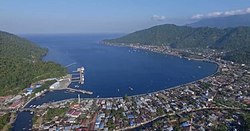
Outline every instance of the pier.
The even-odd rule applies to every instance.
[[[68,67],[78,64],[75,62],[73,63],[72,63],[68,65],[65,66],[67,69]]]
[[[66,89],[74,92],[80,92],[80,93],[92,95],[93,93],[93,92],[80,89],[68,88]]]
[[[79,69],[78,67],[76,71],[73,71],[73,73],[79,73],[79,77],[74,77],[72,76],[76,74],[72,74],[71,82],[79,82],[80,84],[84,84],[84,67],[80,67]]]

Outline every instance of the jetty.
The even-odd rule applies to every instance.
[[[72,63],[68,65],[65,66],[67,69],[68,67],[78,64],[75,62],[73,63]]]
[[[68,88],[66,89],[73,92],[79,92],[80,93],[92,95],[93,93],[93,92],[80,89]]]
[[[80,84],[84,84],[84,67],[80,67],[79,69],[78,67],[76,71],[73,71],[73,72],[71,80],[71,82],[79,82]],[[76,75],[76,73],[79,74],[79,77],[73,77],[73,75]]]

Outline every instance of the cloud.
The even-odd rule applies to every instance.
[[[246,11],[246,13],[250,13],[250,8],[247,8]]]
[[[245,9],[231,10],[223,12],[220,12],[216,11],[218,12],[213,12],[205,14],[197,14],[192,16],[191,19],[200,19],[209,18],[218,17],[229,16],[238,15],[245,14],[249,14],[250,12],[250,8]]]
[[[210,17],[217,17],[223,15],[223,12],[211,12],[213,13],[208,13],[207,16]]]
[[[204,17],[204,15],[202,14],[197,14],[191,17],[193,19],[200,19]]]
[[[162,21],[166,19],[166,17],[164,16],[154,15],[150,18],[153,20],[158,21]]]

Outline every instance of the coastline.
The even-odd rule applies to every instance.
[[[201,59],[203,60],[198,59],[194,59],[185,57],[184,59],[200,60],[201,61],[208,62],[212,62],[216,64],[217,66],[217,67],[216,71],[212,74],[206,77],[190,82],[175,86],[160,90],[154,92],[141,94],[128,96],[129,98],[136,97],[141,97],[145,96],[152,95],[163,92],[165,92],[179,88],[184,88],[189,85],[191,84],[195,84],[195,83],[205,79],[207,79],[214,76],[215,75],[219,72],[221,68],[220,69],[220,64],[217,62],[206,59]],[[123,129],[117,129],[120,130],[127,130],[136,128],[142,126],[146,124],[154,121],[160,118],[163,118],[168,115],[166,114],[162,114],[164,115],[158,116],[156,117],[151,120],[143,122],[143,123],[135,125],[136,126],[131,127],[127,127]],[[110,97],[108,98],[80,98],[83,100],[110,100],[119,99],[123,99],[123,97]],[[71,98],[69,99],[65,99],[60,101],[56,101],[49,104],[54,104],[62,102],[70,101],[74,101],[78,99],[76,98]],[[166,54],[162,53],[160,54],[167,55],[172,55],[170,54]],[[157,53],[161,53],[159,52],[154,52]],[[44,103],[45,105],[48,103]],[[178,57],[177,55],[176,57]]]
[[[206,59],[197,59],[190,57],[182,57],[182,58],[196,61],[200,61],[205,62],[212,63],[217,65],[217,67],[216,71],[212,74],[203,78],[195,80],[196,81],[193,81],[179,85],[170,87],[160,90],[149,93],[140,94],[136,95],[131,95],[127,97],[138,97],[147,95],[152,94],[160,93],[161,92],[170,90],[178,88],[181,88],[188,85],[193,84],[204,79],[206,79],[215,75],[220,72],[221,68],[221,67],[220,63],[217,62],[212,60]],[[127,47],[133,49],[145,50],[148,51],[161,54],[163,55],[167,55],[171,56],[180,57],[180,55],[176,55],[163,53],[162,52],[152,51],[148,49],[138,48],[133,47],[124,45],[118,45],[103,43],[110,46],[125,47]],[[86,99],[109,99],[122,98],[124,97],[111,97],[107,98],[83,98]]]
[[[232,66],[238,66],[238,63],[234,64],[229,61],[219,59],[213,55],[211,57],[203,54],[204,58],[198,59],[195,55],[187,55],[188,57],[181,57],[184,53],[179,55],[175,55],[169,54],[159,51],[153,51],[149,49],[137,48],[125,46],[131,53],[131,49],[134,51],[136,52],[142,50],[147,50],[149,54],[149,52],[158,53],[164,55],[168,55],[182,58],[190,60],[206,62],[214,64],[214,68],[206,75],[195,80],[175,86],[170,87],[166,87],[161,90],[153,91],[149,93],[134,95],[115,97],[110,97],[106,98],[98,97],[86,98],[82,97],[80,106],[88,105],[88,103],[92,103],[91,105],[96,106],[90,108],[96,108],[96,112],[100,111],[98,104],[101,105],[105,105],[105,101],[115,105],[115,107],[119,105],[123,101],[125,101],[124,104],[126,103],[125,107],[130,109],[126,111],[124,111],[126,116],[131,113],[128,111],[133,109],[137,107],[134,107],[130,107],[131,105],[128,101],[133,101],[137,103],[146,100],[150,107],[138,107],[138,109],[145,109],[146,113],[151,111],[152,115],[142,120],[138,120],[142,118],[134,119],[139,122],[132,125],[120,126],[117,127],[116,130],[130,130],[137,129],[145,125],[147,127],[152,122],[169,115],[170,114],[177,113],[181,112],[185,110],[189,111],[190,110],[201,109],[201,108],[205,110],[214,106],[208,106],[209,101],[216,105],[216,100],[213,102],[214,93],[210,96],[206,98],[211,99],[212,96],[212,100],[204,100],[198,99],[203,102],[193,107],[188,107],[188,109],[180,108],[175,109],[174,106],[169,103],[170,102],[182,100],[185,103],[189,101],[189,99],[185,101],[181,99],[178,99],[178,95],[181,98],[181,95],[175,93],[184,93],[184,97],[191,96],[188,90],[200,92],[199,91],[205,91],[198,86],[211,82],[215,82],[215,87],[217,83],[220,76],[224,74],[225,78],[225,70],[226,64],[232,64]],[[77,101],[77,98],[69,98],[67,99],[62,99],[57,101],[40,103],[40,108],[37,108],[37,111],[43,111],[48,108],[56,110],[58,108],[63,108],[63,106]],[[168,102],[170,105],[170,107],[167,106],[161,107],[161,102]],[[151,106],[158,102],[160,98],[160,102],[158,107]],[[161,100],[160,97],[164,94],[167,100]],[[157,112],[160,110],[164,110],[164,114]],[[217,91],[216,87],[214,91],[212,88],[210,92]],[[179,105],[184,104],[177,102],[173,102]],[[135,113],[135,116],[141,117],[139,114]],[[227,67],[229,71],[230,70],[235,68]],[[103,109],[101,111],[105,111],[109,109]],[[100,104],[100,102],[104,102],[104,104]],[[200,68],[202,67],[202,63],[199,67]],[[190,99],[197,99],[191,97]],[[109,46],[115,46],[114,44]],[[134,49],[139,49],[137,50],[133,50]],[[161,47],[157,48],[160,49]],[[203,86],[206,88],[208,87]],[[220,108],[220,106],[217,107]],[[87,112],[89,111],[84,111]]]
[[[220,70],[221,68],[219,63],[215,61],[207,59],[197,59],[190,57],[181,57],[181,59],[187,59],[196,61],[200,61],[205,62],[212,63],[217,65],[217,68],[215,72],[210,75],[197,80],[186,83],[183,84],[170,87],[166,87],[166,88],[161,90],[155,91],[149,93],[145,93],[136,95],[130,95],[127,97],[140,97],[149,95],[154,94],[160,93],[162,92],[171,90],[179,88],[183,88],[188,85],[193,84],[204,79],[206,79],[215,75],[220,72]],[[127,47],[133,49],[145,50],[151,52],[158,53],[163,55],[167,55],[176,57],[180,57],[180,55],[167,54],[165,53],[154,51],[149,50],[141,48],[136,48],[129,46],[123,45],[119,45],[109,44],[103,43],[110,46],[125,47]],[[120,99],[124,98],[121,96],[117,96],[119,97],[102,97],[94,98],[96,97],[90,98],[81,98],[84,99],[88,100],[92,99],[96,100],[98,99],[105,100],[116,99]],[[71,98],[70,98],[71,101],[73,99]],[[65,100],[69,100],[70,99],[65,99]]]
[[[193,81],[179,85],[171,87],[170,87],[160,90],[148,93],[141,94],[128,96],[129,98],[136,97],[141,97],[150,95],[155,94],[162,92],[164,92],[172,90],[179,88],[184,88],[184,87],[194,83],[202,80],[213,76],[219,72],[220,70],[220,66],[217,62],[213,62],[216,63],[217,64],[217,68],[215,72],[212,74],[206,77]],[[102,100],[109,99],[121,99],[124,97],[110,97],[108,98],[82,98],[80,99],[89,100],[94,99],[94,100],[98,99]],[[73,101],[77,99],[74,98],[69,98],[71,99],[66,99],[58,101],[50,102],[50,104],[63,102],[66,101]],[[155,120],[159,118],[161,116],[158,116],[153,119],[149,121],[143,122],[145,124],[141,124],[143,125]],[[169,55],[173,56],[178,57],[177,55],[167,54],[166,54],[159,52],[152,51],[150,52],[159,53],[165,55]],[[214,61],[203,59],[199,61],[210,62],[212,62]],[[142,126],[138,124],[138,125],[132,128],[129,129],[131,129],[135,128],[139,126]],[[195,60],[195,59],[190,58],[190,59]],[[45,104],[49,104],[47,103],[42,103]],[[140,50],[144,50],[146,49],[142,49]],[[183,59],[187,59],[189,58],[185,58]],[[131,48],[133,47],[128,47]]]

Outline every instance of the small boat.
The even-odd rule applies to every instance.
[[[30,112],[31,116],[34,112],[32,111]]]
[[[79,85],[75,85],[76,88],[79,88]]]
[[[118,87],[118,91],[119,93],[119,89]]]
[[[73,90],[68,90],[71,92],[76,92]]]
[[[198,66],[198,68],[201,68],[201,66]]]
[[[99,98],[99,95],[96,97]]]
[[[68,90],[64,91],[64,93],[71,93],[69,92],[71,91]]]
[[[132,91],[134,89],[131,87],[128,88]]]

